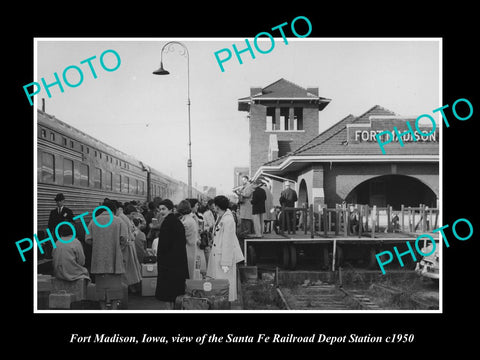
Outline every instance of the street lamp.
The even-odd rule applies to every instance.
[[[161,57],[160,68],[152,73],[158,75],[166,75],[171,74],[163,68],[163,53],[166,48],[168,53],[168,51],[173,51],[174,45],[180,45],[183,50],[179,55],[186,55],[187,61],[187,97],[188,119],[188,146],[189,156],[187,161],[188,175],[188,198],[192,198],[192,170],[191,147],[191,132],[190,109],[190,96],[189,63],[189,55],[187,47],[183,43],[175,41],[170,41],[163,46],[161,50]]]

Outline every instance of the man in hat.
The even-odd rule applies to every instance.
[[[263,218],[266,211],[265,206],[265,202],[267,198],[265,190],[262,188],[265,184],[261,180],[257,180],[254,184],[255,184],[255,190],[253,191],[251,203],[252,205],[252,214],[254,229],[255,237],[259,238],[263,237],[263,231],[264,223]]]
[[[295,205],[295,203],[298,199],[297,194],[295,190],[291,189],[290,182],[286,181],[285,184],[285,189],[281,193],[279,201],[282,208],[282,214],[284,214],[287,227],[287,229],[291,229],[295,235],[296,222],[294,212],[290,211],[285,212],[284,208],[293,208]]]
[[[53,235],[56,227],[59,223],[67,221],[75,225],[75,221],[73,219],[74,215],[72,211],[64,205],[65,199],[64,195],[62,193],[58,193],[54,199],[57,205],[57,207],[50,212],[48,224],[48,228]]]

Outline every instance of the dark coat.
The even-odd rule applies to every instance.
[[[186,243],[185,228],[179,219],[173,214],[168,214],[165,218],[160,227],[157,251],[157,267],[158,271],[156,293],[155,295],[158,300],[174,302],[177,296],[185,294],[185,280],[189,277],[188,270],[186,248]]]
[[[63,206],[60,213],[58,213],[58,209],[56,208],[52,210],[51,211],[49,217],[48,224],[48,228],[53,235],[55,230],[55,229],[58,224],[66,221],[75,224],[75,222],[73,219],[74,216],[72,210],[64,206]]]
[[[279,201],[282,206],[289,207],[294,207],[295,202],[298,200],[296,191],[290,188],[287,188],[281,192],[281,195]]]
[[[252,201],[251,199],[252,209],[252,214],[262,214],[266,212],[265,205],[266,197],[267,199],[265,190],[261,187],[257,187],[254,191],[252,195]]]

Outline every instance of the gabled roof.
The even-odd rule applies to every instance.
[[[346,155],[356,156],[367,155],[382,155],[381,148],[376,144],[371,143],[349,144],[347,142],[347,124],[366,124],[370,123],[370,116],[399,116],[393,112],[378,105],[375,105],[363,114],[357,117],[349,115],[333,125],[329,128],[302,145],[290,153],[264,164],[264,166],[275,166],[280,164],[286,159],[291,156],[323,156]],[[393,142],[388,144],[387,154],[392,155],[413,155],[418,154],[420,150],[423,155],[439,155],[439,147],[438,143],[416,143],[415,146],[402,146],[398,143]]]
[[[290,99],[299,98],[303,99],[307,98],[314,99],[319,99],[318,95],[317,95],[298,85],[294,83],[283,78],[282,78],[263,88],[259,93],[252,96],[255,99],[270,98],[283,99],[281,98]]]
[[[318,88],[304,88],[294,83],[283,78],[280,79],[270,84],[263,88],[251,88],[254,92],[249,96],[238,99],[239,107],[238,107],[240,111],[249,111],[249,105],[252,101],[271,100],[310,100],[318,103],[319,110],[323,110],[331,100],[331,99],[318,96]]]

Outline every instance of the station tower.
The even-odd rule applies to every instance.
[[[250,87],[250,96],[238,99],[238,110],[248,112],[250,141],[250,162],[249,167],[250,175],[254,176],[259,167],[266,163],[277,159],[288,154],[307,142],[319,133],[319,112],[327,106],[331,100],[318,96],[318,88],[310,87],[304,88],[282,78],[263,88],[257,87]]]

